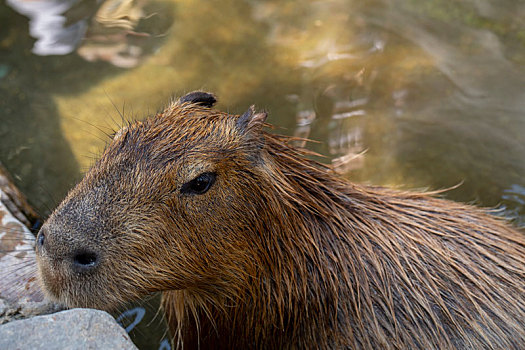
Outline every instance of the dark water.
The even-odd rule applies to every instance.
[[[108,140],[105,134],[119,128],[121,111],[128,119],[141,118],[162,108],[172,96],[197,89],[213,91],[219,96],[219,109],[241,114],[251,103],[270,112],[270,122],[280,127],[277,131],[322,141],[307,146],[323,154],[346,176],[354,181],[409,188],[442,189],[462,184],[444,195],[454,200],[501,208],[501,214],[525,226],[525,6],[524,2],[504,0],[368,1],[339,0],[327,1],[104,1],[36,1],[8,0],[0,6],[0,159],[15,176],[19,186],[43,215],[48,213],[87,169]],[[142,348],[158,349],[164,336],[162,327],[148,321],[156,312],[148,303],[146,314],[132,334]],[[141,312],[136,311],[121,319],[128,326]]]

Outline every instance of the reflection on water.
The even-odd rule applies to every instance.
[[[126,310],[117,317],[116,316],[116,320],[128,333],[136,327],[143,319],[146,312],[143,307],[134,307],[134,308]],[[131,322],[124,322],[127,320],[131,320]]]
[[[502,215],[515,221],[517,225],[521,227],[525,227],[525,217],[523,208],[525,208],[525,186],[520,185],[516,184],[512,184],[510,188],[503,190],[501,209],[503,210]]]
[[[66,26],[66,18],[62,15],[73,6],[75,2],[71,1],[41,0],[34,1],[14,0],[6,0],[8,5],[20,13],[30,18],[29,27],[29,34],[36,39],[32,52],[38,55],[47,55],[54,54],[58,55],[67,54],[73,51],[84,35],[87,27],[87,19],[82,19]]]
[[[525,225],[525,29],[520,20],[525,14],[525,4],[509,0],[422,1],[382,0],[363,2],[349,0],[255,1],[168,1],[97,1],[7,0],[12,8],[0,5],[0,118],[0,159],[18,178],[18,183],[42,213],[54,205],[50,197],[60,198],[102,149],[109,133],[121,123],[114,105],[130,119],[140,118],[161,108],[171,96],[200,88],[216,92],[219,97],[219,108],[238,114],[254,103],[267,111],[280,132],[321,142],[295,141],[326,156],[343,175],[356,181],[412,188],[446,188],[462,183],[459,187],[444,194],[447,198],[501,208],[503,215]],[[38,57],[29,53],[37,48],[41,39],[55,35],[56,25],[36,26],[37,18],[26,9],[37,4],[68,4],[50,18],[61,17],[62,36],[54,38],[55,49],[67,47],[75,52],[64,56]],[[142,347],[158,348],[163,332],[153,341],[142,341]],[[64,42],[79,35],[84,38],[78,43]],[[143,321],[133,330],[142,329],[148,328]],[[31,18],[17,15],[13,8]],[[136,67],[127,71],[116,67]]]
[[[32,52],[38,55],[66,55],[76,50],[78,55],[91,62],[101,60],[109,62],[117,67],[128,68],[134,67],[140,63],[148,45],[156,38],[151,32],[140,32],[136,31],[141,20],[155,17],[154,13],[148,17],[143,9],[147,1],[119,0],[107,0],[103,1],[89,0],[7,0],[7,4],[15,10],[29,18],[29,34],[36,39]]]

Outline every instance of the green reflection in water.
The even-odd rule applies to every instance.
[[[37,57],[29,54],[32,42],[27,33],[27,20],[0,4],[0,64],[6,72],[0,79],[0,117],[0,158],[17,177],[20,185],[41,212],[54,205],[49,196],[59,199],[101,151],[108,138],[102,131],[110,133],[122,122],[113,104],[130,119],[141,118],[162,108],[172,96],[196,89],[210,90],[219,96],[219,109],[241,114],[251,103],[269,111],[271,123],[279,127],[277,131],[321,141],[307,146],[326,156],[322,161],[329,162],[333,159],[343,175],[356,181],[410,188],[446,188],[462,183],[459,187],[444,194],[447,198],[489,206],[503,206],[505,215],[525,225],[525,32],[517,14],[525,12],[525,5],[512,1],[390,1],[357,2],[340,0],[324,1],[184,1],[149,1],[143,10],[150,16],[140,22],[137,30],[156,33],[156,40],[136,68],[125,70],[103,63],[88,63],[74,54],[57,57]]]

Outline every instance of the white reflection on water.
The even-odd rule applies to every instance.
[[[66,26],[66,18],[62,15],[73,6],[77,2],[74,0],[37,0],[33,1],[17,0],[7,0],[7,4],[20,13],[26,16],[30,19],[29,26],[31,36],[37,39],[32,50],[36,55],[61,55],[68,54],[74,51],[86,32],[87,26],[87,19],[82,19],[75,23]]]
[[[128,333],[134,329],[143,319],[146,313],[145,308],[141,307],[134,307],[136,308],[129,309],[120,314],[116,319],[116,320]],[[133,320],[129,323],[128,323],[130,319]]]
[[[117,67],[130,68],[137,66],[142,60],[144,53],[143,48],[135,42],[137,38],[146,39],[150,37],[149,33],[138,32],[134,30],[142,18],[146,17],[142,10],[145,3],[131,0],[107,0],[103,1],[71,0],[7,0],[7,4],[15,10],[29,18],[30,35],[37,39],[33,47],[32,52],[37,55],[65,55],[77,51],[78,55],[91,62],[101,60],[109,62]]]

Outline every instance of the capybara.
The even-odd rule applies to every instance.
[[[353,349],[525,349],[525,235],[484,210],[429,195],[354,184],[337,176],[330,168],[311,159],[309,151],[293,148],[288,137],[271,134],[264,130],[266,113],[257,113],[252,106],[241,117],[214,110],[215,96],[204,92],[193,92],[170,104],[165,111],[141,122],[131,123],[117,133],[100,158],[43,225],[36,242],[40,279],[49,296],[69,306],[108,309],[154,292],[163,292],[163,307],[175,345],[183,348],[264,349],[348,348]]]

